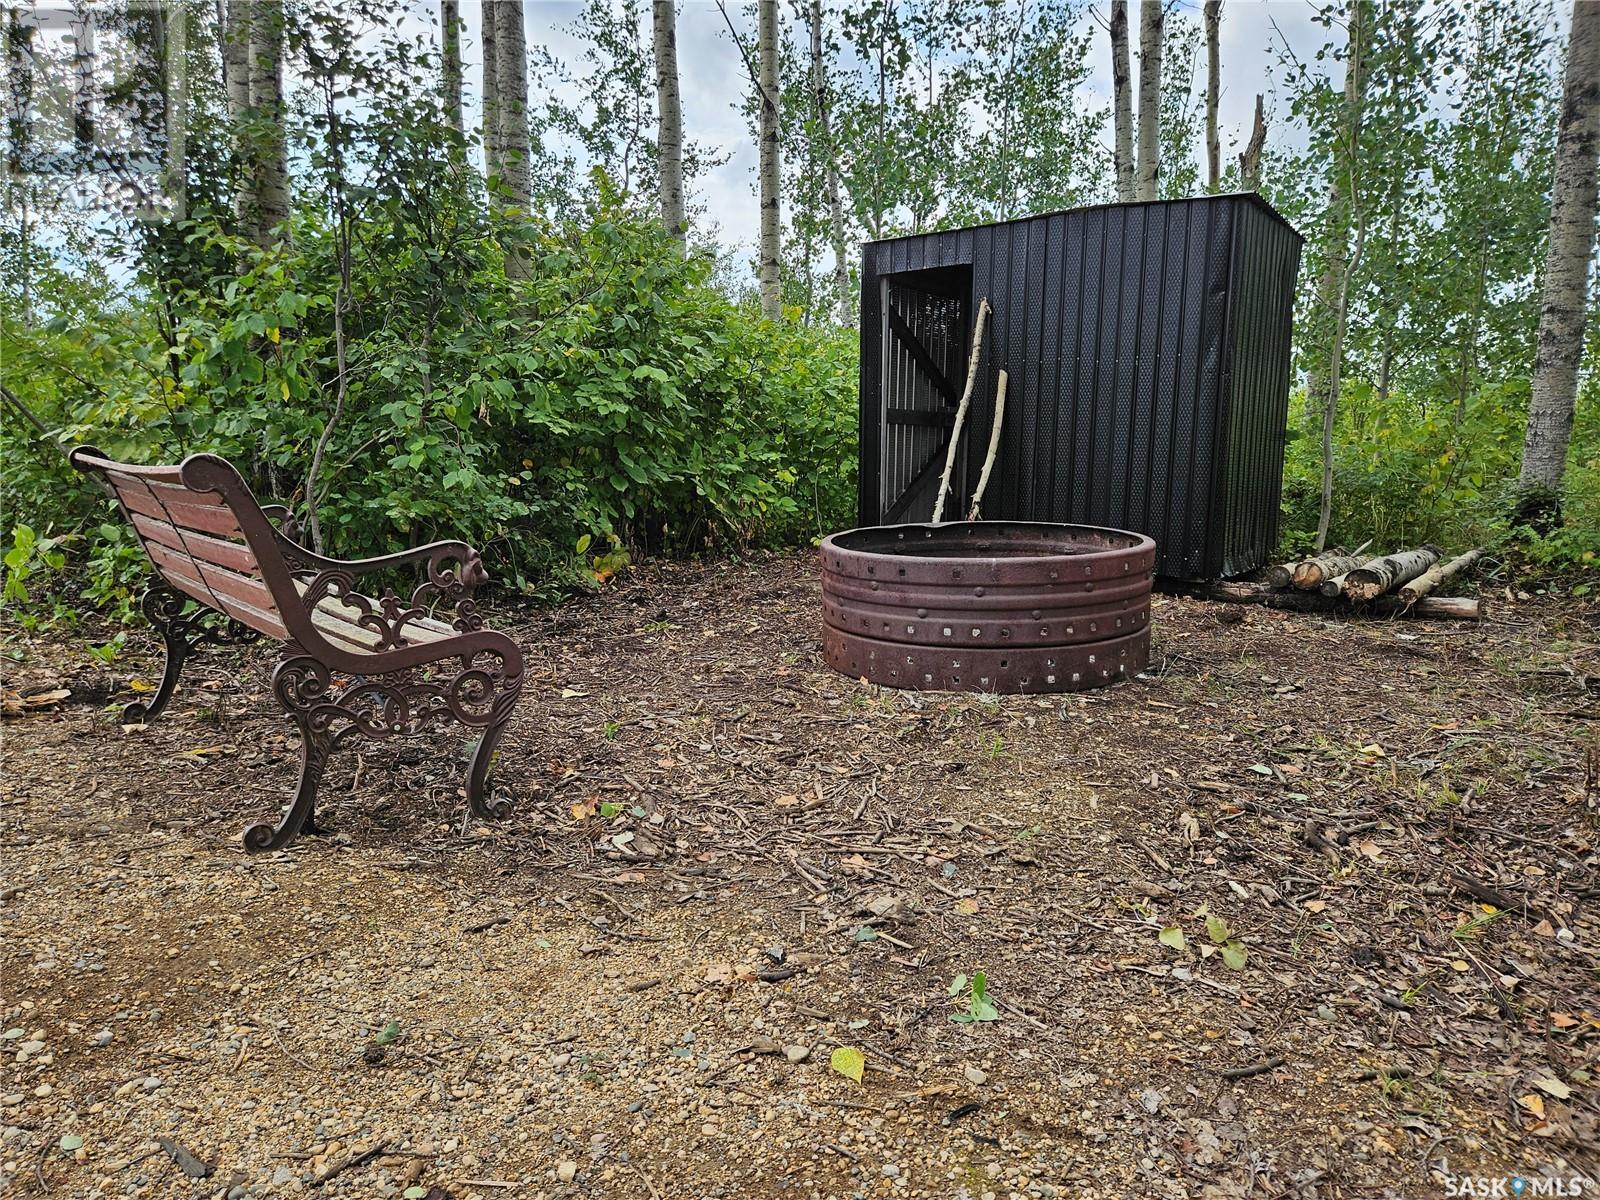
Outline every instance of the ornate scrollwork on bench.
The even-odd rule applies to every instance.
[[[167,706],[186,658],[200,645],[233,645],[268,637],[284,644],[272,681],[274,695],[301,733],[301,770],[296,792],[278,823],[251,825],[243,839],[248,850],[277,849],[303,830],[315,830],[315,795],[330,754],[350,737],[383,738],[421,734],[452,722],[480,731],[464,787],[471,811],[485,817],[503,816],[510,802],[492,798],[488,777],[495,750],[523,687],[522,653],[510,638],[485,628],[473,595],[488,580],[478,553],[462,542],[443,541],[380,557],[344,562],[301,546],[288,509],[275,505],[262,509],[231,464],[212,455],[194,455],[177,466],[146,467],[115,462],[91,447],[79,447],[70,456],[75,467],[102,476],[144,546],[159,579],[144,600],[144,611],[163,638],[168,655],[161,685],[148,701],[127,706],[127,720],[152,720]],[[389,587],[374,598],[358,589],[361,577],[406,567],[423,573],[407,601]],[[448,623],[433,614],[448,609],[453,615]]]

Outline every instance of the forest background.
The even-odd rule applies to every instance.
[[[164,2],[7,8],[5,213],[0,228],[0,467],[6,600],[29,623],[71,620],[88,606],[127,613],[142,557],[104,499],[67,468],[58,447],[86,440],[122,459],[156,462],[207,449],[235,460],[261,494],[289,502],[316,544],[348,557],[453,535],[482,545],[500,580],[536,597],[598,583],[641,554],[721,553],[805,543],[854,521],[859,242],[1101,202],[1256,189],[1304,233],[1283,505],[1285,553],[1318,543],[1492,545],[1535,568],[1592,568],[1600,551],[1600,330],[1592,271],[1550,316],[1551,206],[1572,125],[1566,62],[1600,63],[1596,23],[1540,1],[1354,0],[1293,8],[1317,44],[1278,31],[1268,5],[1064,0],[855,0],[715,6],[736,70],[712,82],[744,121],[757,165],[741,196],[727,188],[728,148],[685,123],[675,35],[684,18],[669,0],[585,0],[551,37],[547,12],[510,0],[479,4]],[[1273,84],[1237,129],[1220,119],[1231,82],[1220,31],[1243,10],[1265,37]],[[1551,390],[1540,345],[1576,310],[1576,383]],[[1594,256],[1592,166],[1583,263]],[[756,230],[754,259],[728,228]],[[1549,449],[1566,416],[1571,444]]]

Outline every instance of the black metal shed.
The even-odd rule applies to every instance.
[[[1190,579],[1242,573],[1266,563],[1277,542],[1289,379],[1292,306],[1302,238],[1255,193],[1083,208],[983,226],[867,243],[862,252],[859,521],[865,525],[929,519],[967,364],[971,324],[981,297],[991,302],[982,361],[946,515],[963,516],[980,471],[991,428],[998,370],[1010,376],[1000,452],[982,505],[985,518],[1086,523],[1146,532],[1158,542],[1157,574]]]

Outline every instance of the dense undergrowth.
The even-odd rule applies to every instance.
[[[238,465],[261,496],[288,501],[304,519],[314,504],[326,549],[341,556],[372,554],[449,535],[479,544],[499,580],[536,595],[603,577],[631,554],[720,552],[800,543],[849,522],[855,495],[855,351],[853,337],[832,330],[768,322],[711,286],[710,265],[620,206],[522,228],[527,278],[508,278],[490,214],[463,202],[430,211],[430,237],[417,237],[417,215],[389,206],[356,225],[345,327],[347,393],[316,477],[309,470],[326,423],[337,408],[335,233],[307,216],[297,220],[292,243],[264,252],[229,236],[222,221],[193,220],[180,230],[188,279],[140,280],[132,286],[56,287],[56,313],[32,323],[8,316],[2,336],[7,385],[47,428],[48,436],[9,412],[0,439],[0,477],[8,519],[7,600],[63,617],[83,603],[127,610],[143,558],[104,497],[64,465],[57,443],[91,442],[130,462],[172,462],[199,450],[223,454]]]

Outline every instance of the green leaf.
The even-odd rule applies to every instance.
[[[412,1185],[404,1190],[402,1194],[403,1200],[422,1200],[427,1194],[428,1189],[420,1185]]]
[[[73,1152],[81,1148],[84,1144],[84,1140],[81,1136],[73,1134],[65,1134],[60,1137],[59,1146],[62,1151],[69,1152]]]
[[[841,1046],[835,1049],[830,1056],[830,1068],[837,1073],[859,1084],[863,1078],[865,1062],[862,1052],[854,1047]]]
[[[1163,928],[1158,935],[1158,939],[1161,944],[1178,951],[1183,951],[1186,946],[1186,939],[1182,929],[1175,925],[1170,925]]]
[[[952,981],[948,990],[948,995],[953,998],[959,996],[967,987],[969,980],[967,974],[958,974]]]
[[[614,802],[605,801],[601,803],[599,812],[601,816],[608,819],[616,816],[621,810],[621,806]]]
[[[1236,940],[1232,940],[1223,945],[1221,952],[1224,963],[1233,970],[1243,970],[1249,957],[1244,945]]]
[[[391,1044],[397,1040],[401,1032],[401,1027],[398,1021],[390,1020],[377,1034],[374,1038],[374,1043],[381,1046]]]
[[[858,942],[870,942],[878,939],[878,932],[874,927],[864,925],[856,928],[853,933],[854,940]]]
[[[1219,945],[1228,942],[1231,937],[1231,932],[1225,920],[1216,914],[1208,913],[1205,920],[1207,934],[1211,941]]]

